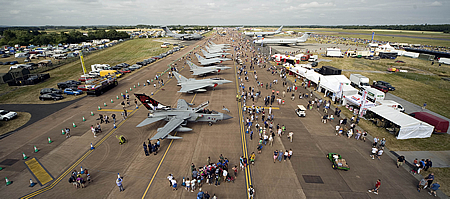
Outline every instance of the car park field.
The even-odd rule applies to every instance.
[[[167,51],[167,49],[159,49],[160,42],[156,42],[151,39],[135,39],[133,40],[126,41],[114,46],[101,51],[97,52],[85,57],[85,65],[87,68],[92,64],[102,63],[107,64],[114,65],[125,62],[131,64],[131,65],[135,63]],[[66,81],[72,79],[78,80],[79,76],[82,75],[81,62],[77,61],[62,66],[53,70],[49,71],[51,78],[42,83],[31,86],[21,87],[10,87],[6,84],[0,84],[0,93],[7,93],[0,96],[0,103],[53,103],[48,101],[39,101],[39,91],[43,88],[57,88],[57,83]],[[67,96],[63,101],[68,101],[84,95],[78,96]]]

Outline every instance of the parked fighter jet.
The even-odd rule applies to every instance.
[[[221,57],[225,57],[226,55],[230,55],[230,53],[219,52],[217,53],[209,53],[203,49],[201,49],[202,52],[205,57],[205,58],[209,59],[210,58]]]
[[[283,26],[281,26],[277,31],[273,32],[245,32],[243,33],[247,36],[252,36],[256,37],[261,36],[273,35],[281,33],[282,31]]]
[[[229,44],[216,44],[211,41],[209,41],[211,47],[221,47],[226,48],[232,46]]]
[[[196,53],[195,54],[201,66],[202,65],[209,65],[218,63],[222,63],[224,61],[228,61],[232,59],[228,58],[216,58],[206,59]]]
[[[265,39],[265,38],[258,40],[254,41],[255,44],[259,44],[263,45],[270,44],[276,44],[283,45],[294,44],[303,43],[307,40],[311,33],[306,33],[301,37],[290,39],[285,39],[281,38],[275,39]]]
[[[167,37],[168,36],[173,37],[177,39],[184,40],[196,40],[204,38],[201,35],[197,34],[180,34],[174,33],[167,27],[165,26],[161,28],[166,32]]]
[[[233,81],[226,80],[221,78],[217,78],[201,79],[197,80],[193,78],[188,79],[185,77],[174,71],[173,74],[176,78],[178,82],[178,84],[176,84],[181,86],[181,90],[177,92],[187,93],[200,92],[205,92],[208,87],[214,88],[218,85],[224,84],[226,83],[230,83]]]
[[[208,46],[205,46],[206,50],[210,53],[220,53],[224,52],[229,51],[229,49],[217,47],[212,48]]]
[[[189,122],[209,122],[209,126],[218,121],[225,120],[233,118],[228,115],[211,110],[204,109],[209,105],[209,101],[205,102],[194,108],[190,107],[191,104],[187,103],[184,99],[179,99],[176,108],[172,108],[168,106],[163,105],[155,100],[144,94],[134,94],[141,102],[150,112],[145,120],[136,126],[138,127],[142,127],[153,123],[162,120],[169,121],[162,128],[158,128],[156,134],[149,140],[162,139],[181,139],[182,137],[173,136],[169,134],[173,131],[180,132],[187,132],[193,130],[184,126]]]
[[[192,75],[196,75],[200,76],[205,75],[209,73],[217,73],[221,71],[222,70],[230,69],[232,67],[228,67],[221,65],[217,65],[202,67],[200,67],[192,63],[192,62],[188,60],[185,62],[189,65],[190,69],[193,73]]]

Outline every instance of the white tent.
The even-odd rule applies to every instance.
[[[414,118],[406,114],[400,112],[390,107],[381,105],[383,106],[377,106],[367,109],[401,127],[397,137],[397,139],[424,138],[429,138],[431,135],[434,130],[434,126],[427,123]]]

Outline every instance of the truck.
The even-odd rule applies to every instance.
[[[122,73],[121,73],[116,70],[101,70],[99,73],[99,74],[101,77],[110,75],[111,76],[115,75],[118,79],[119,78],[122,76]]]
[[[379,100],[384,100],[385,98],[385,93],[369,86],[362,86],[360,91],[357,93],[362,96],[363,96],[363,92],[366,91],[367,91],[367,94],[366,99],[374,103]]]
[[[366,77],[360,74],[350,74],[350,78],[349,78],[351,82],[351,86],[356,87],[354,88],[359,88],[363,86],[370,86],[369,82],[369,78]]]
[[[340,49],[338,48],[327,48],[326,51],[326,56],[329,57],[338,57],[342,58],[343,56],[343,55]]]
[[[421,111],[423,112],[415,112],[410,114],[410,116],[434,126],[434,133],[439,134],[447,133],[449,125],[449,121],[448,121],[444,119],[433,115],[429,113],[425,112]]]
[[[308,60],[310,62],[316,62],[318,59],[318,55],[311,55]]]
[[[399,112],[404,112],[405,110],[403,106],[399,103],[392,100],[379,100],[375,102],[376,106],[380,106],[382,105],[394,108],[396,110],[401,111]]]
[[[295,112],[298,116],[299,117],[305,117],[306,115],[306,108],[302,105],[297,105],[297,110],[296,108]]]

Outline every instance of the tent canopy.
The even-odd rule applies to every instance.
[[[398,134],[397,139],[424,138],[430,137],[434,130],[433,126],[427,123],[414,118],[406,114],[400,112],[390,107],[386,106],[377,106],[367,109],[401,127]]]

